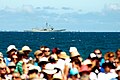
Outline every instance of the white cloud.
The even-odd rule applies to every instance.
[[[4,10],[4,11],[13,12],[17,12],[19,11],[15,8],[6,7]]]
[[[43,9],[54,10],[56,10],[56,8],[48,6],[44,7],[43,8]]]
[[[33,10],[34,10],[32,5],[23,5],[22,10],[26,12],[30,12],[29,13],[33,12]]]
[[[109,10],[120,10],[120,4],[116,4],[118,3],[114,4],[110,4],[105,7]]]
[[[68,7],[62,7],[63,10],[74,10],[72,8]]]

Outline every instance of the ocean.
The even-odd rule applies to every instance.
[[[120,32],[0,32],[0,52],[1,52],[5,55],[3,56],[7,56],[6,51],[8,46],[13,44],[14,45],[19,49],[17,50],[21,50],[21,49],[24,45],[28,45],[32,50],[31,54],[29,55],[33,57],[34,51],[38,50],[40,46],[44,45],[49,47],[51,50],[56,47],[57,47],[64,51],[69,55],[69,48],[72,47],[76,47],[81,55],[84,59],[87,58],[90,53],[94,51],[94,49],[98,49],[97,48],[101,50],[103,54],[103,56],[106,52],[111,51],[115,52],[119,47],[120,49]]]

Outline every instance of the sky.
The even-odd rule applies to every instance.
[[[120,0],[0,0],[0,30],[4,31],[18,31],[29,30],[33,28],[44,28],[46,22],[48,23],[50,27],[54,27],[56,29],[65,29],[68,31],[72,31],[91,32],[120,32]]]

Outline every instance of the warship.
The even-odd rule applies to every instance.
[[[30,30],[24,30],[24,32],[63,32],[67,30],[65,29],[60,29],[56,30],[52,27],[49,25],[47,24],[49,23],[46,23],[46,27],[42,28],[33,28]]]

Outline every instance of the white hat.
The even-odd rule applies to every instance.
[[[116,71],[120,70],[120,66],[119,65],[116,69]]]
[[[80,55],[79,52],[71,52],[70,55],[72,57],[79,56]]]
[[[12,50],[17,50],[15,51],[19,50],[14,46],[16,45],[9,45],[7,49],[7,53]]]
[[[3,57],[3,55],[1,51],[0,53],[0,57]]]
[[[12,66],[16,66],[14,62],[10,62],[8,65],[8,67]]]
[[[60,52],[60,54],[58,54],[59,59],[60,58],[61,58],[65,59],[70,57],[65,53],[67,52]]]
[[[97,57],[95,53],[90,53],[90,58],[94,58]]]
[[[40,59],[39,60],[39,65],[41,65],[49,63],[48,58],[44,57]]]
[[[57,70],[53,68],[55,68],[55,66],[50,63],[49,63],[45,65],[45,70],[42,71],[48,74],[53,74],[57,73]]]
[[[23,46],[21,51],[20,49],[20,52],[29,51],[31,52],[32,51],[29,46]]]
[[[87,59],[83,61],[82,64],[83,65],[85,65],[92,64],[91,60]]]
[[[77,49],[76,47],[70,47],[70,51],[69,49],[70,55],[72,57],[79,56],[80,54]]]
[[[70,47],[69,53],[70,52],[77,52],[77,48],[75,47]]]
[[[63,79],[62,74],[63,73],[59,71],[59,72],[53,75],[53,79],[58,79],[62,80]]]
[[[44,57],[39,60],[41,63],[43,61],[48,62],[48,58]]]
[[[37,72],[41,72],[41,71],[39,66],[31,65],[30,66],[28,70],[34,70],[34,69],[39,71]]]

